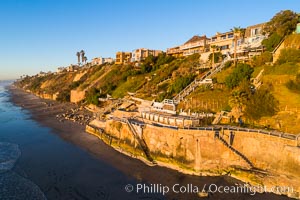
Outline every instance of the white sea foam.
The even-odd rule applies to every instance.
[[[0,142],[0,173],[9,170],[11,170],[14,166],[17,160],[21,154],[20,150],[18,146],[19,145],[8,143]]]
[[[46,198],[42,191],[41,191],[39,187],[29,180],[22,177],[11,170],[20,156],[21,152],[18,145],[4,142],[0,142],[0,200],[8,200],[12,199],[17,200],[33,199],[38,200],[45,200]]]

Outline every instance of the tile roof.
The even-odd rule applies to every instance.
[[[184,44],[192,43],[195,42],[200,41],[206,39],[206,38],[205,34],[204,36],[200,36],[196,35],[194,36],[186,42]]]

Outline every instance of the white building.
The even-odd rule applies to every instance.
[[[132,51],[132,55],[131,62],[138,62],[143,60],[149,56],[151,55],[156,56],[158,56],[160,52],[161,53],[163,52],[160,50],[152,50],[144,48],[138,48],[140,49],[136,49]]]
[[[57,69],[57,73],[61,73],[66,71],[68,70],[64,67],[58,67]]]
[[[263,30],[265,23],[260,23],[262,24],[258,24],[247,27],[245,33],[245,43],[246,47],[251,48],[257,48],[261,46],[261,42],[265,39],[267,38],[267,36],[263,34]]]
[[[114,59],[110,57],[109,58],[97,57],[95,58],[93,58],[91,63],[93,64],[91,65],[100,65],[106,63],[110,63],[114,62]]]

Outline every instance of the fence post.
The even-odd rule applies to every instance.
[[[297,146],[300,147],[300,135],[299,133],[296,137]]]

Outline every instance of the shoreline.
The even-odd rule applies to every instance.
[[[201,174],[195,174],[185,173],[184,170],[178,170],[171,167],[167,164],[161,164],[155,167],[149,166],[138,158],[132,159],[133,157],[129,155],[124,155],[124,151],[119,151],[113,147],[106,144],[101,140],[96,137],[86,133],[85,130],[85,126],[67,120],[60,122],[54,115],[61,114],[68,109],[77,107],[75,105],[68,103],[61,103],[51,100],[42,99],[32,94],[26,92],[21,89],[9,87],[9,91],[11,95],[10,101],[16,105],[30,111],[32,119],[44,126],[51,128],[61,138],[87,151],[98,158],[110,164],[114,167],[124,172],[129,176],[133,176],[126,168],[127,165],[140,168],[140,173],[147,173],[151,168],[151,172],[158,176],[156,177],[145,177],[151,182],[157,182],[162,174],[162,171],[167,171],[175,174],[180,177],[185,176],[195,176],[191,179],[196,179],[200,178],[205,179],[213,179],[208,182],[219,180],[220,179],[224,181],[228,179],[237,179],[237,178],[225,176],[221,174],[217,176],[205,176]],[[46,107],[44,102],[50,102],[54,104],[51,107]],[[206,184],[206,181],[200,181]],[[278,195],[275,196],[280,199]],[[47,112],[52,110],[52,112]]]

